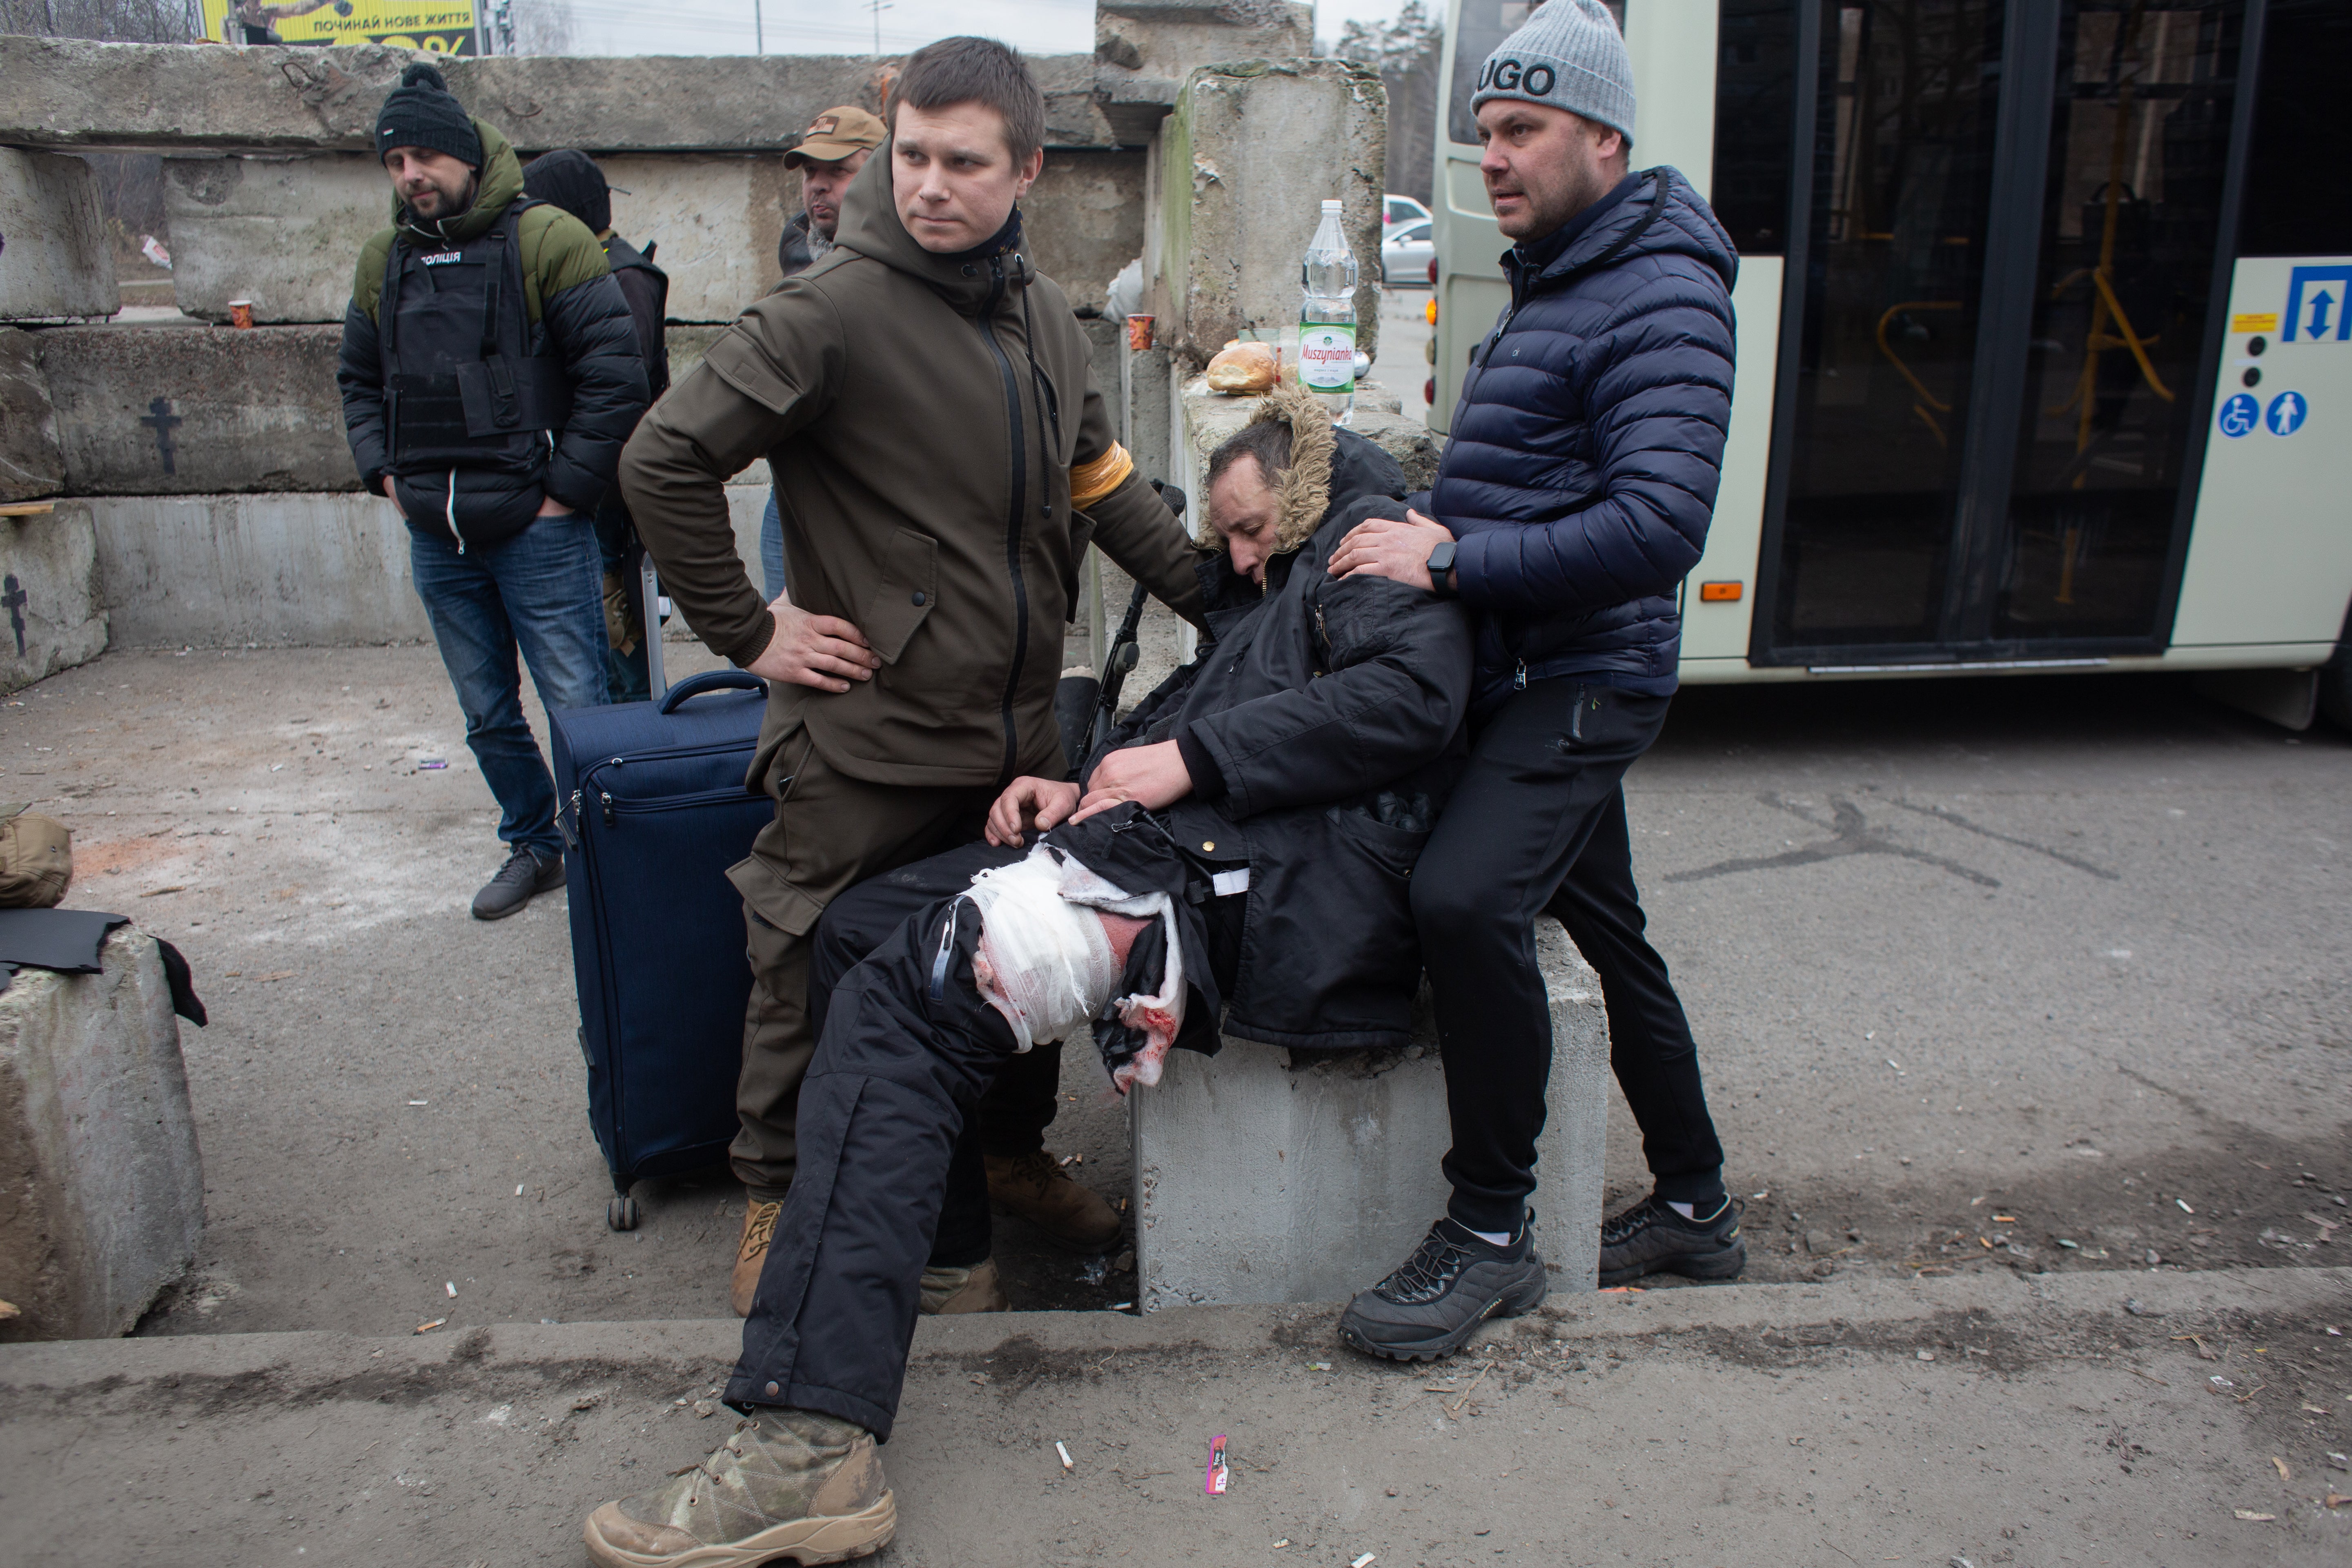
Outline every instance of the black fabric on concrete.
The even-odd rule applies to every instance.
[[[1601,979],[1612,1037],[1612,1066],[1643,1135],[1644,1151],[1662,1200],[1712,1203],[1720,1191],[1721,1149],[1706,1110],[1695,1046],[1664,962],[1647,942],[1633,871],[1621,779],[1662,728],[1670,699],[1564,679],[1534,682],[1507,700],[1473,742],[1471,760],[1414,872],[1412,903],[1436,1003],[1454,1141],[1443,1168],[1454,1190],[1447,1212],[1474,1231],[1512,1231],[1535,1187],[1536,1141],[1543,1127],[1552,1049],[1549,1002],[1536,956],[1532,921],[1544,910],[1557,916]]]
[[[110,931],[131,921],[120,914],[54,909],[0,909],[0,962],[17,967],[37,967],[68,973],[97,973],[101,972],[100,950]]]
[[[183,953],[171,942],[157,938],[157,945],[176,1015],[188,1019],[201,1027],[208,1024],[207,1009],[194,990],[192,969]]]

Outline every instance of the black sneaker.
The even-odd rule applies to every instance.
[[[1671,1271],[1695,1279],[1720,1281],[1735,1279],[1744,1268],[1745,1246],[1739,1236],[1743,1205],[1727,1195],[1712,1215],[1686,1220],[1654,1194],[1602,1223],[1598,1277],[1601,1288],[1625,1284],[1657,1271]]]
[[[562,858],[542,860],[528,848],[517,848],[498,873],[475,895],[470,910],[475,919],[488,921],[502,919],[521,910],[538,894],[562,888],[567,880]]]
[[[1520,1316],[1540,1304],[1549,1289],[1545,1266],[1533,1248],[1526,1223],[1514,1242],[1502,1247],[1486,1241],[1448,1217],[1434,1224],[1411,1258],[1371,1289],[1357,1294],[1342,1315],[1339,1331],[1344,1342],[1365,1353],[1398,1361],[1434,1360],[1454,1353],[1486,1318]]]

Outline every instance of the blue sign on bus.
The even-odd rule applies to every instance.
[[[2226,399],[2219,411],[2218,421],[2221,433],[2227,437],[2237,438],[2250,435],[2260,424],[2263,418],[2261,405],[2251,395],[2242,393]]]
[[[2273,435],[2282,437],[2292,436],[2302,426],[2308,416],[2308,401],[2296,392],[2289,391],[2280,394],[2271,401],[2265,416],[2265,426]]]

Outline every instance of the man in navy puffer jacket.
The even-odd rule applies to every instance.
[[[1614,1070],[1643,1132],[1655,1192],[1602,1226],[1601,1283],[1611,1286],[1664,1268],[1710,1279],[1736,1276],[1745,1258],[1686,1020],[1662,961],[1649,943],[1632,872],[1622,777],[1657,736],[1677,679],[1680,583],[1699,561],[1717,491],[1733,388],[1735,248],[1702,197],[1672,168],[1627,173],[1634,100],[1624,42],[1599,0],[1551,0],[1488,58],[1473,102],[1486,151],[1481,167],[1509,253],[1510,307],[1476,350],[1426,510],[1360,525],[1332,558],[1335,576],[1363,571],[1461,597],[1478,618],[1474,756],[1415,870],[1412,904],[1436,1003],[1453,1127],[1448,1210],[1406,1265],[1349,1304],[1341,1334],[1360,1350],[1407,1359],[1451,1352],[1484,1316],[1528,1310],[1543,1293],[1527,1225],[1552,1043],[1531,924],[1540,911],[1558,916],[1604,983]]]

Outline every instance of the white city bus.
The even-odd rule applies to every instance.
[[[1633,166],[1673,163],[1709,199],[1738,246],[1738,384],[1722,487],[1704,559],[1685,585],[1682,679],[1693,682],[2073,669],[2209,671],[2216,692],[2299,729],[2319,706],[2351,724],[2352,476],[2352,172],[2336,106],[2352,84],[2352,5],[2344,0],[1623,0],[1639,104]],[[1517,0],[1450,0],[1436,135],[1437,310],[1431,425],[1446,427],[1472,352],[1507,300],[1469,102],[1483,59],[1532,8]]]

